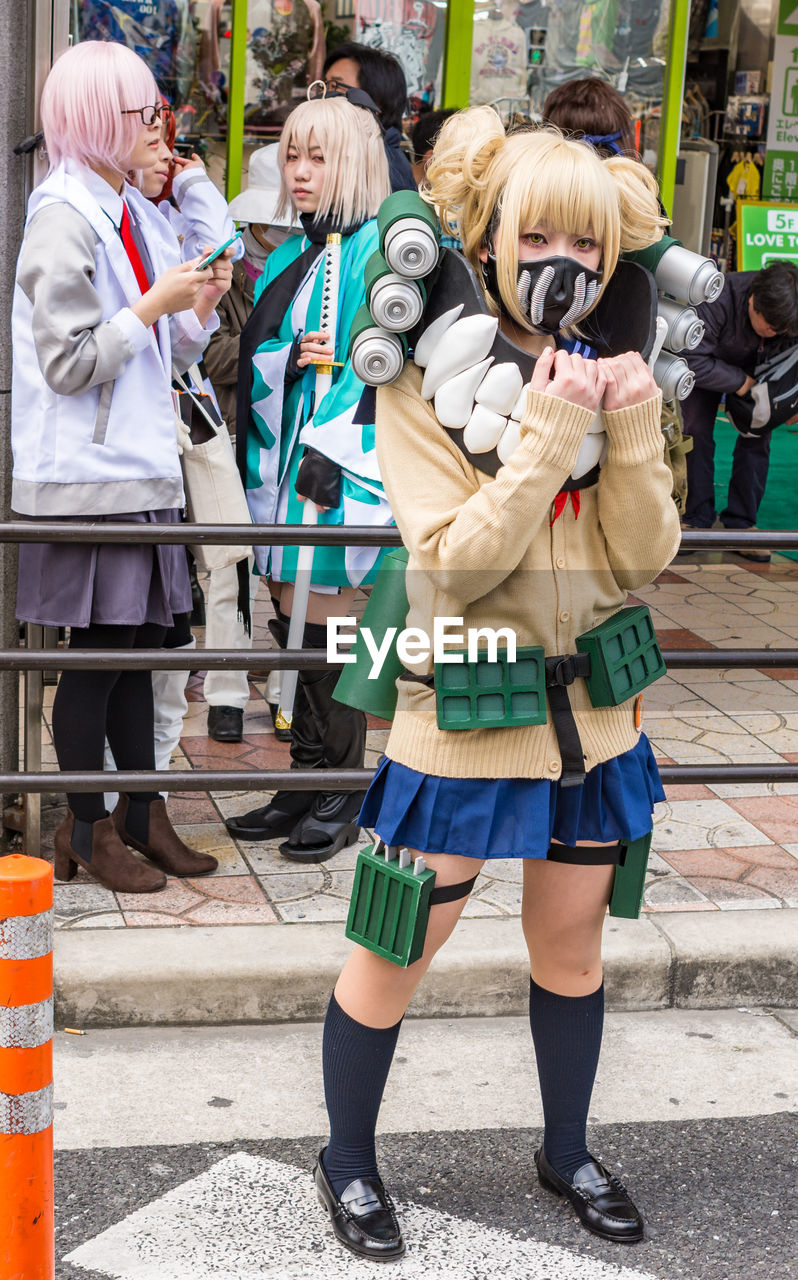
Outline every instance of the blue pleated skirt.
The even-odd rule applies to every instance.
[[[582,786],[562,788],[560,782],[543,779],[455,779],[423,774],[384,757],[364,800],[358,820],[361,825],[375,830],[386,845],[402,845],[427,853],[445,853],[482,858],[545,858],[552,838],[570,846],[581,840],[600,843],[639,839],[651,830],[654,803],[665,799],[653,751],[644,733],[634,748],[589,770]]]

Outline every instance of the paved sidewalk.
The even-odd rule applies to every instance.
[[[642,925],[610,921],[607,932],[619,925],[625,949],[648,937],[665,969],[656,972],[648,1004],[640,964],[617,988],[619,1007],[654,1007],[679,997],[679,971],[688,984],[681,993],[686,1003],[796,1003],[794,931],[798,910],[798,783],[672,786],[658,808]],[[269,793],[175,793],[168,798],[171,816],[187,843],[214,853],[220,864],[215,876],[195,881],[171,880],[164,892],[148,897],[110,893],[81,873],[70,885],[56,885],[56,916],[63,954],[79,960],[82,953],[114,970],[113,953],[129,963],[155,947],[163,963],[178,963],[188,952],[220,960],[239,951],[245,938],[222,926],[259,927],[255,943],[246,928],[247,940],[288,974],[318,955],[317,987],[337,965],[357,849],[346,849],[327,864],[299,868],[280,858],[276,843],[236,843],[227,832],[222,818],[266,802]],[[677,671],[646,692],[646,730],[661,762],[690,764],[798,761],[798,670]],[[680,558],[638,597],[651,606],[662,648],[794,647],[798,633],[798,564],[777,556],[771,566],[751,565],[732,553],[705,553]],[[201,676],[189,684],[190,707],[174,766],[179,769],[288,767],[288,749],[274,739],[262,680],[253,680],[242,745],[218,744],[207,738]],[[491,865],[482,873],[463,915],[494,940],[508,937],[508,957],[517,954],[521,864],[510,861]],[[485,968],[479,1011],[510,1012],[487,958],[472,954],[472,969]],[[48,857],[54,829],[63,814],[59,797],[43,803],[44,855]],[[387,725],[369,721],[367,765],[377,764],[387,736]],[[262,590],[255,611],[255,644],[268,645],[269,603]],[[729,977],[742,950],[747,954],[745,976]],[[775,978],[772,960],[783,942],[787,959]],[[316,1005],[298,997],[298,1016],[315,1016]],[[205,945],[187,940],[186,926],[201,927]],[[43,767],[55,766],[48,725]],[[688,965],[700,963],[702,979],[688,978]],[[246,1007],[234,1002],[233,1017],[246,1017]],[[91,1017],[88,1003],[67,1004]],[[291,1001],[278,1000],[285,1017]],[[153,1004],[154,1020],[167,1019]]]

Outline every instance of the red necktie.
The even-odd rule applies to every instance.
[[[122,217],[120,227],[120,235],[142,295],[149,290],[150,284],[140,255],[133,238],[131,230],[129,216],[126,204],[123,201]]]
[[[575,520],[579,517],[581,503],[580,490],[567,491],[563,490],[556,495],[553,506],[553,517],[550,523],[550,528],[560,516],[567,505],[569,496],[573,507]]]

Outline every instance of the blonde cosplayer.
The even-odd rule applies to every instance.
[[[344,226],[363,223],[367,219],[375,217],[381,203],[390,193],[387,161],[379,125],[371,113],[340,98],[313,99],[300,104],[288,117],[279,144],[279,166],[283,173],[288,150],[293,147],[307,155],[313,145],[320,148],[325,161],[325,173],[316,220],[329,217]],[[276,215],[283,216],[295,211],[283,177]]]
[[[642,248],[660,239],[665,221],[659,213],[654,180],[642,164],[620,157],[602,161],[588,145],[567,139],[557,130],[548,127],[505,135],[500,119],[490,107],[468,110],[444,124],[429,167],[426,196],[435,207],[446,230],[460,236],[465,255],[482,282],[480,251],[489,246],[496,258],[498,283],[505,309],[515,323],[531,332],[535,329],[517,301],[518,236],[534,227],[547,224],[574,235],[591,235],[602,248],[600,272],[604,286],[610,280],[622,251]],[[486,301],[494,315],[500,308],[486,291]]]

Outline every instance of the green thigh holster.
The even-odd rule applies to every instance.
[[[477,877],[459,884],[435,889],[436,872],[427,868],[423,857],[418,856],[412,866],[408,849],[387,848],[382,843],[362,850],[358,856],[345,934],[350,939],[376,954],[402,967],[407,967],[419,958],[423,951],[431,906],[467,897]]]
[[[631,842],[622,842],[623,848],[622,861],[617,865],[609,907],[610,916],[639,919],[642,905],[649,856],[653,832],[649,832],[638,840]]]

